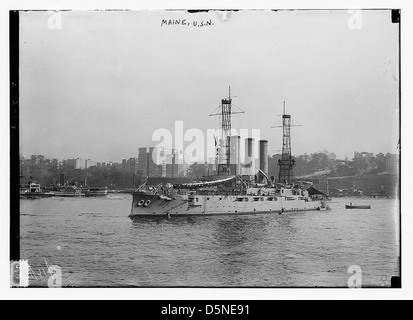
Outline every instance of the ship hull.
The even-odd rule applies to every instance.
[[[108,188],[106,187],[89,187],[91,188],[86,188],[81,192],[85,193],[85,196],[90,197],[103,197],[107,195],[108,193]]]
[[[85,196],[90,197],[103,197],[107,196],[108,192],[106,191],[89,191],[85,193]]]
[[[356,206],[350,205],[345,205],[345,208],[348,209],[371,209],[371,206],[369,205],[360,205]]]
[[[68,193],[60,192],[56,192],[55,195],[55,197],[82,197],[86,195],[83,193]]]
[[[280,214],[316,210],[324,210],[326,207],[322,201],[314,201],[307,199],[289,199],[285,197],[264,196],[260,197],[254,196],[190,196],[178,195],[171,197],[148,194],[144,192],[134,192],[130,217],[132,218],[143,217],[159,217],[186,216],[239,215],[268,214]]]

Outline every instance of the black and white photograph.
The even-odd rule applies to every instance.
[[[393,289],[402,287],[401,132],[402,99],[401,26],[403,11],[398,6],[386,8],[203,9],[109,10],[10,10],[10,289],[15,290],[28,288],[107,289],[131,288],[254,289]],[[175,314],[168,307],[163,314]],[[247,306],[237,312],[248,312]]]

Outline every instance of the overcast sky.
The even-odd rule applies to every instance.
[[[287,110],[302,127],[293,128],[292,151],[294,155],[317,152],[325,149],[341,158],[352,158],[354,151],[395,153],[398,140],[398,93],[399,79],[398,24],[392,24],[390,11],[363,11],[360,22],[354,14],[344,11],[239,11],[226,16],[213,12],[192,15],[179,12],[63,12],[60,29],[58,19],[50,20],[51,12],[22,12],[20,26],[20,105],[21,153],[27,157],[33,154],[42,154],[50,158],[89,158],[99,161],[119,161],[123,158],[137,156],[137,147],[157,145],[152,140],[152,133],[158,128],[174,129],[175,120],[184,120],[184,129],[198,128],[204,131],[211,127],[216,128],[218,119],[208,117],[226,95],[230,84],[236,105],[246,112],[233,118],[233,128],[261,129],[261,138],[269,140],[269,153],[280,153],[282,139],[281,129],[270,129],[279,119],[284,99],[287,104]],[[175,25],[161,26],[163,19],[187,19],[187,23],[212,20],[213,25],[204,27]],[[349,24],[362,27],[350,29]]]

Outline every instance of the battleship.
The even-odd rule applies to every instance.
[[[197,216],[218,215],[279,214],[328,209],[328,196],[312,187],[306,188],[306,182],[293,181],[293,172],[294,160],[291,154],[291,115],[286,114],[284,105],[284,111],[282,117],[283,141],[282,156],[278,163],[279,167],[278,183],[274,178],[268,178],[268,140],[259,140],[259,164],[255,167],[254,146],[255,140],[251,138],[245,139],[245,161],[241,164],[240,153],[240,136],[231,136],[231,115],[236,113],[233,107],[230,93],[227,98],[221,99],[221,104],[217,112],[211,115],[219,115],[222,119],[221,128],[220,147],[216,157],[217,169],[217,175],[213,177],[205,177],[200,181],[183,184],[160,184],[156,186],[149,186],[146,182],[133,192],[133,197],[130,218],[151,217]]]

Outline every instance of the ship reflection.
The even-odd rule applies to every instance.
[[[204,216],[196,217],[190,216],[186,217],[182,216],[168,218],[164,216],[154,217],[131,217],[133,227],[138,227],[142,225],[167,225],[174,226],[172,225],[181,226],[187,224],[199,225],[205,222],[207,220],[212,218],[210,217],[202,217]]]
[[[181,270],[179,276],[172,273],[173,268],[167,272],[172,272],[171,277],[177,277],[182,280],[181,284],[190,286],[199,281],[196,270],[202,269],[205,278],[211,280],[203,282],[201,286],[212,287],[246,287],[289,286],[291,281],[286,280],[289,273],[291,260],[290,253],[299,234],[294,222],[297,218],[294,214],[284,215],[265,215],[223,216],[156,218],[146,218],[132,219],[133,238],[137,236],[142,243],[161,243],[160,251],[152,253],[159,257],[158,269],[164,264],[163,259]],[[188,256],[193,258],[188,261]]]
[[[245,271],[259,267],[259,248],[265,240],[264,239],[271,223],[271,219],[267,216],[238,216],[217,221],[213,234],[214,241],[213,246],[213,255],[217,262],[216,264],[217,272],[221,272],[222,286],[240,286],[241,282],[243,285],[248,277]]]
[[[289,251],[286,247],[290,246],[297,232],[293,222],[290,216],[260,215],[252,216],[241,216],[218,221],[213,236],[215,241],[213,246],[214,250],[213,255],[217,262],[217,272],[221,273],[222,286],[226,287],[265,286],[276,283],[283,287],[287,285],[280,275],[287,273],[285,256],[281,253],[285,250]],[[259,273],[262,277],[256,277]]]

